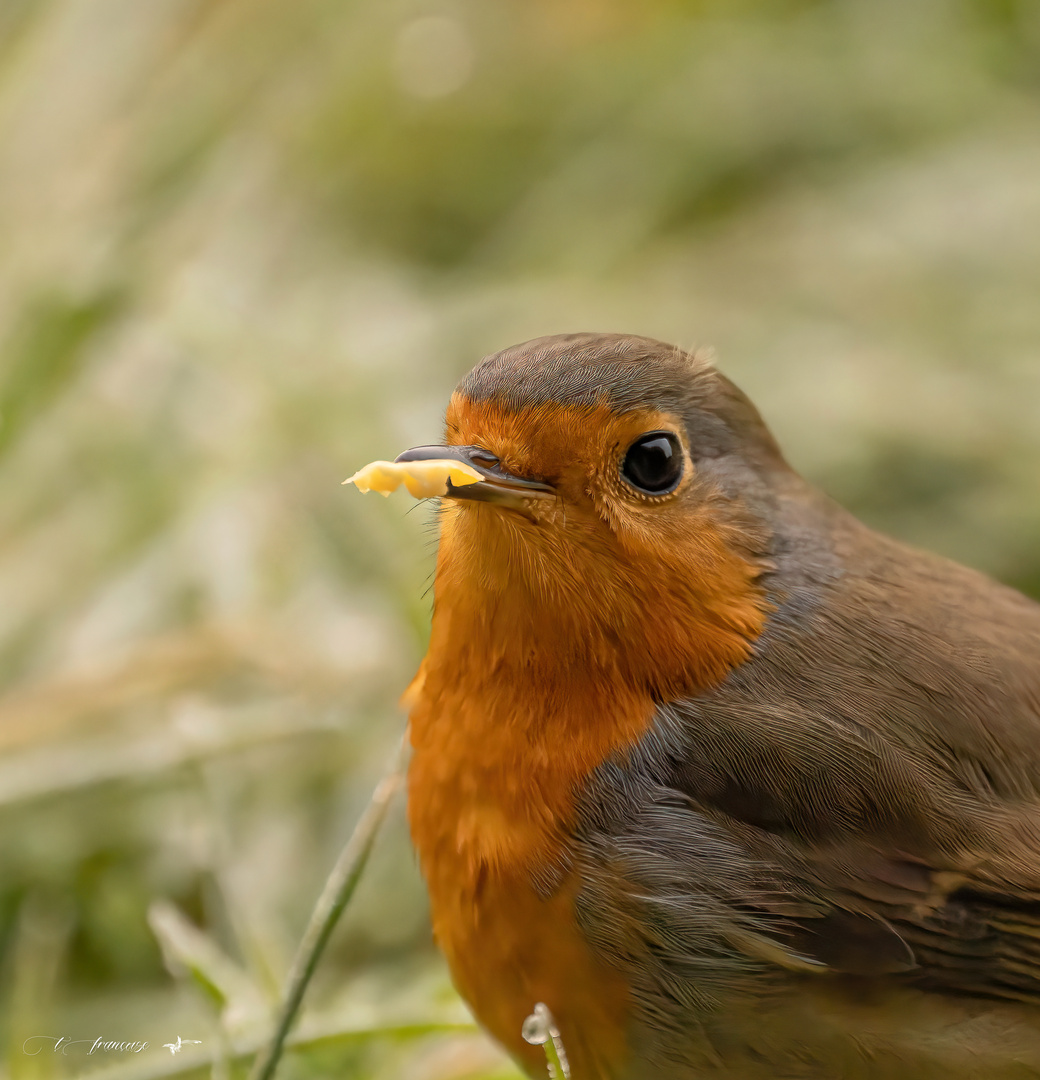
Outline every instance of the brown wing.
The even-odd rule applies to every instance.
[[[897,975],[935,991],[1028,1002],[1040,1006],[1040,896],[1012,882],[1001,884],[988,874],[935,868],[905,850],[884,852],[868,839],[847,839],[829,844],[807,845],[789,837],[772,836],[744,823],[719,818],[754,860],[779,868],[785,894],[759,903],[761,911],[777,918],[768,935],[798,956],[814,960],[831,972],[868,976]]]
[[[892,942],[893,933],[914,953],[916,980],[937,990],[1040,1001],[1040,605],[972,571],[874,534],[807,488],[777,506],[777,570],[768,583],[776,611],[754,657],[713,694],[664,707],[659,715],[662,745],[649,768],[656,780],[683,794],[761,864],[775,866],[817,914],[802,917],[791,934],[805,950],[837,969],[856,970],[870,954],[896,972],[902,955]]]

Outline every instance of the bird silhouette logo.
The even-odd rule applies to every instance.
[[[171,1056],[180,1052],[185,1046],[192,1045],[201,1045],[201,1040],[197,1040],[183,1039],[178,1035],[176,1043],[171,1043],[163,1044],[164,1048],[170,1049]]]

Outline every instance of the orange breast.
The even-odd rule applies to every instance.
[[[546,1002],[558,1022],[576,1079],[612,1076],[624,1059],[628,990],[620,975],[593,957],[575,923],[573,901],[580,884],[574,872],[560,862],[571,823],[573,786],[580,781],[571,762],[555,761],[550,738],[525,750],[495,731],[496,719],[486,697],[459,688],[433,687],[427,671],[412,711],[413,758],[409,776],[409,812],[411,829],[429,891],[435,937],[448,962],[456,986],[481,1024],[537,1076],[546,1076],[544,1052],[523,1042],[520,1027],[538,1001]],[[645,727],[650,712],[645,704],[627,723]],[[505,730],[518,733],[526,723],[515,715]]]

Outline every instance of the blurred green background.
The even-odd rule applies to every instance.
[[[0,1024],[4,1077],[230,1075],[234,1050],[258,1041],[315,896],[404,727],[395,703],[421,656],[429,618],[430,511],[404,498],[364,499],[338,482],[362,464],[438,438],[440,414],[454,381],[482,355],[527,337],[568,330],[623,330],[716,349],[720,365],[760,404],[796,466],[872,523],[1040,595],[1040,6],[1033,0],[640,0],[3,0],[0,9]],[[467,1023],[430,942],[424,901],[399,805],[320,971],[286,1075],[434,1079],[517,1075]],[[151,1041],[141,1054],[58,1052],[28,1037]],[[178,1037],[201,1041],[176,1056],[162,1046]]]

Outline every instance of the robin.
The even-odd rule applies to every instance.
[[[545,1076],[545,1058],[521,1039],[523,1019],[542,1001],[553,1013],[576,1080],[718,1077],[722,1080],[995,1080],[1040,1077],[1040,605],[980,574],[872,532],[794,473],[752,403],[704,358],[640,336],[581,334],[536,339],[486,358],[460,382],[447,408],[445,445],[407,450],[399,463],[454,462],[461,470],[442,502],[430,648],[406,697],[410,713],[409,824],[430,895],[435,936],[474,1015],[532,1076]]]

